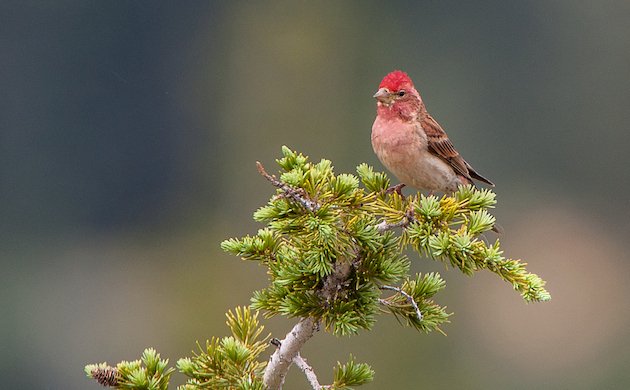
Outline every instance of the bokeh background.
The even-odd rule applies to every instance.
[[[3,388],[98,389],[99,385],[83,376],[85,363],[136,359],[146,346],[154,346],[173,363],[194,349],[196,340],[225,335],[224,311],[248,303],[252,291],[267,285],[264,269],[220,252],[220,240],[257,231],[251,215],[274,191],[256,172],[254,162],[259,159],[271,170],[283,143],[312,157],[332,159],[338,172],[352,172],[361,161],[382,169],[370,147],[370,131],[375,112],[374,93],[381,78],[392,69],[404,69],[413,77],[428,107],[469,162],[497,183],[498,217],[506,232],[501,238],[506,255],[525,259],[530,269],[548,281],[552,302],[526,305],[509,286],[486,272],[470,278],[413,254],[415,271],[439,270],[449,285],[438,301],[455,313],[442,334],[421,335],[382,315],[373,331],[345,339],[319,333],[303,351],[325,384],[330,382],[333,364],[352,353],[375,368],[377,377],[364,389],[567,389],[624,389],[630,387],[629,223],[630,191],[630,1],[507,1],[182,2],[6,1],[0,2],[0,321],[0,374]],[[294,322],[281,318],[265,322],[268,330],[281,338]],[[292,371],[286,389],[307,389],[302,373]],[[177,373],[171,383],[180,385],[184,378]]]

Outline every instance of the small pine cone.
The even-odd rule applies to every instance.
[[[118,380],[117,376],[118,372],[116,368],[109,366],[104,367],[99,367],[92,370],[91,375],[98,383],[104,386],[113,387],[118,386]]]

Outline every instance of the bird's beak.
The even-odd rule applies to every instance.
[[[372,96],[380,102],[386,105],[388,105],[392,102],[392,98],[390,93],[389,92],[386,88],[381,88]]]

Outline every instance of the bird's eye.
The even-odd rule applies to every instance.
[[[405,95],[407,93],[403,90],[400,91],[396,94],[401,97]]]

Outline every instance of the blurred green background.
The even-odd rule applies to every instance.
[[[413,255],[415,271],[439,270],[449,285],[437,301],[455,313],[444,335],[421,335],[382,315],[373,332],[340,339],[320,332],[303,351],[325,384],[331,382],[332,366],[352,353],[376,369],[375,381],[364,389],[567,389],[624,389],[630,387],[629,223],[630,69],[630,1],[493,1],[191,2],[11,1],[0,2],[0,230],[0,264],[0,373],[3,388],[96,389],[101,387],[83,376],[85,363],[136,359],[146,346],[153,346],[172,362],[190,353],[196,340],[225,335],[224,311],[248,302],[252,291],[267,285],[264,269],[220,252],[220,240],[255,232],[260,227],[250,217],[274,191],[257,173],[253,162],[261,160],[271,172],[283,143],[316,159],[331,158],[338,172],[352,172],[361,161],[382,169],[370,147],[370,129],[376,112],[372,95],[386,72],[400,68],[410,73],[429,108],[468,161],[496,183],[499,203],[496,214],[506,232],[501,238],[506,255],[528,261],[529,269],[547,279],[552,302],[526,305],[509,285],[484,272],[470,278]],[[268,330],[280,338],[294,323],[282,318],[266,322]],[[286,389],[307,389],[305,378],[293,369]],[[172,384],[184,382],[178,373]]]

